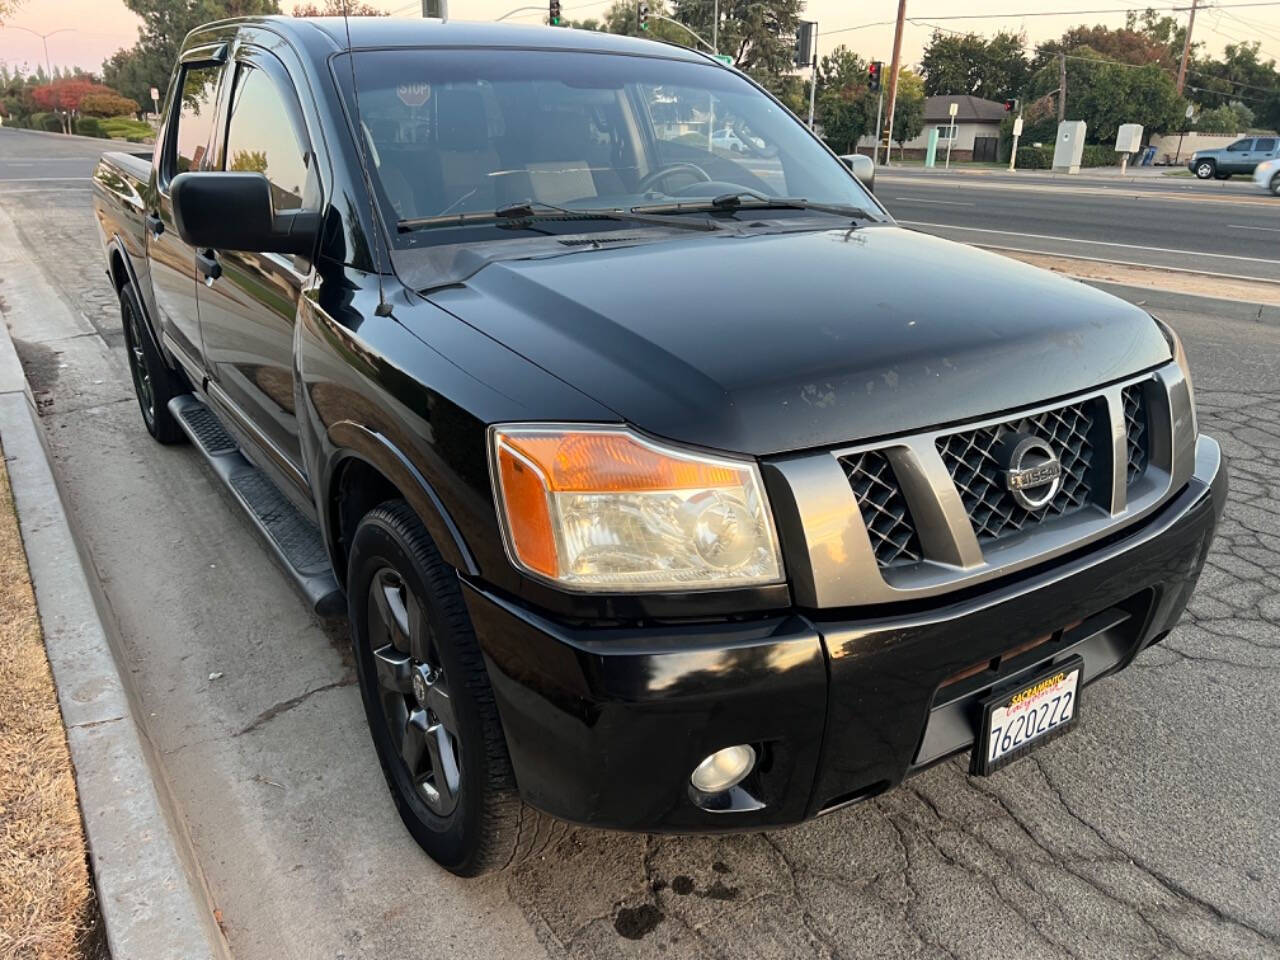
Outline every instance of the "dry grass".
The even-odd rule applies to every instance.
[[[17,524],[7,472],[0,459],[0,960],[87,960],[106,956],[86,859],[86,849],[72,768],[50,669],[46,657],[24,551]]]

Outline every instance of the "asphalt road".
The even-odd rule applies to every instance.
[[[75,175],[97,144],[0,131],[0,245],[29,255],[30,268],[0,277],[0,309],[21,283],[47,292],[50,316],[41,326],[12,330],[37,398],[59,484],[118,637],[120,655],[212,900],[237,958],[536,957],[570,958],[1139,957],[1280,958],[1280,755],[1275,749],[1274,718],[1280,710],[1280,326],[1218,318],[1167,302],[1163,314],[1186,338],[1195,368],[1202,428],[1220,438],[1233,461],[1233,494],[1204,580],[1182,627],[1127,671],[1090,688],[1079,729],[987,779],[969,778],[961,761],[943,763],[886,796],[789,831],[715,838],[630,836],[579,829],[546,857],[508,874],[465,883],[443,873],[416,850],[396,819],[368,742],[342,625],[317,622],[191,448],[160,448],[143,431],[119,345],[119,317],[104,276],[85,181],[13,180],[14,165],[31,156],[58,177]]]
[[[877,197],[903,224],[966,243],[1267,279],[1280,280],[1280,200],[1244,184],[1228,192],[1221,183],[1161,178],[1155,182],[1076,181],[1038,176],[1006,177],[968,173],[942,174],[881,169],[877,176]]]

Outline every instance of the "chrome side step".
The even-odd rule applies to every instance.
[[[316,613],[326,617],[345,613],[346,601],[332,568],[320,531],[313,520],[304,515],[275,485],[267,475],[243,456],[237,443],[211,409],[192,394],[183,394],[172,399],[167,405],[194,445],[199,450],[239,504],[243,507],[310,602]]]

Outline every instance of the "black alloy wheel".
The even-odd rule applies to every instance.
[[[395,570],[387,565],[375,574],[369,588],[368,629],[386,729],[400,744],[400,759],[410,782],[428,808],[439,817],[448,817],[456,807],[461,780],[458,724],[435,638],[423,614],[421,603]]]
[[[543,851],[566,835],[568,826],[525,805],[520,799],[492,688],[455,571],[445,563],[413,509],[404,500],[391,500],[363,515],[350,538],[346,586],[350,626],[360,688],[373,742],[399,815],[416,842],[443,867],[459,875],[473,876],[510,866]]]
[[[168,408],[168,403],[173,397],[186,392],[179,375],[167,367],[146,325],[136,292],[131,283],[125,282],[119,294],[128,366],[145,427],[154,439],[163,444],[185,443],[186,435]]]

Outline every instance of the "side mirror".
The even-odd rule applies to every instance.
[[[850,154],[841,156],[841,160],[868,191],[874,193],[875,165],[871,158],[862,154]]]
[[[184,242],[198,248],[309,255],[313,252],[319,229],[319,216],[316,212],[290,211],[278,214],[274,211],[269,181],[261,172],[196,172],[181,174],[174,178],[170,187],[176,228]]]

